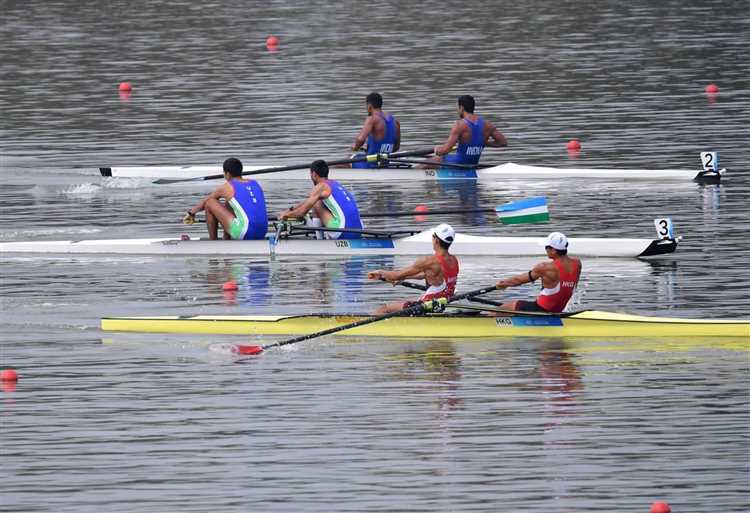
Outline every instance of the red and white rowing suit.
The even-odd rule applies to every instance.
[[[439,255],[435,255],[441,267],[443,278],[443,282],[439,285],[431,285],[420,298],[420,302],[438,298],[450,298],[455,294],[455,290],[459,269],[458,259],[454,257],[455,265],[453,266],[449,265],[443,257]]]
[[[558,313],[562,312],[572,296],[577,285],[580,272],[580,261],[571,259],[571,271],[566,271],[560,260],[554,260],[553,262],[559,273],[559,280],[556,286],[551,288],[543,288],[536,299],[536,303],[547,312]]]

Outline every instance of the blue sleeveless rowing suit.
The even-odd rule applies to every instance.
[[[233,178],[230,183],[234,191],[234,196],[228,203],[236,216],[230,227],[230,234],[232,239],[259,240],[265,239],[268,228],[268,221],[264,193],[258,182],[251,180],[244,182]]]
[[[485,144],[484,131],[484,127],[485,123],[482,117],[478,117],[476,122],[472,123],[469,119],[463,117],[463,120],[471,130],[471,138],[468,144],[459,142],[456,153],[443,156],[443,162],[452,163],[474,165],[478,164]]]
[[[331,195],[322,202],[334,217],[326,226],[328,228],[343,228],[362,229],[363,227],[356,202],[353,196],[347,189],[334,180],[325,180],[331,190]],[[325,232],[326,237],[330,239],[358,239],[362,237],[360,233]]]
[[[367,150],[365,154],[357,153],[357,156],[370,155],[382,153],[392,153],[394,149],[396,141],[396,120],[391,114],[385,115],[381,112],[377,112],[373,115],[379,116],[385,123],[385,133],[383,138],[379,140],[375,139],[372,133],[369,134],[367,140]],[[370,162],[365,161],[352,163],[352,168],[375,168],[379,166],[376,162]]]

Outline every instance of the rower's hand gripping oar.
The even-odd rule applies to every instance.
[[[284,346],[351,329],[398,316],[409,316],[416,315],[427,312],[438,312],[443,310],[446,305],[459,300],[468,299],[497,290],[497,286],[493,285],[447,298],[442,298],[425,301],[394,312],[372,317],[341,326],[306,335],[300,336],[287,340],[260,346],[236,345],[235,348],[237,354],[248,355],[255,355],[260,354],[271,348]]]
[[[333,166],[367,161],[368,162],[377,162],[386,161],[393,158],[415,156],[425,156],[433,153],[433,148],[423,148],[425,149],[397,152],[389,154],[383,153],[357,156],[345,159],[327,161],[329,166]],[[247,176],[302,169],[309,168],[311,162],[306,163],[272,167],[251,171],[243,172],[241,176]],[[164,178],[155,180],[151,183],[158,184],[171,184],[185,182],[189,182],[204,181],[224,178],[224,174],[218,174],[189,178],[168,179]]]

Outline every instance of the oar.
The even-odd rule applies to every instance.
[[[367,161],[368,162],[376,162],[393,158],[413,156],[423,156],[431,154],[434,148],[407,151],[385,154],[386,153],[357,156],[345,159],[327,161],[329,166],[333,166]],[[310,162],[305,163],[282,166],[271,167],[252,171],[243,172],[242,175],[247,176],[271,173],[309,168]],[[151,183],[158,184],[170,184],[184,182],[204,181],[223,178],[224,174],[216,174],[212,175],[190,178],[168,179],[164,178],[155,180]]]
[[[372,317],[344,325],[278,342],[260,346],[242,345],[235,345],[236,353],[246,355],[257,355],[271,348],[284,346],[355,328],[361,326],[381,321],[398,316],[411,316],[426,312],[437,311],[444,307],[452,302],[470,298],[497,290],[496,285],[492,285],[448,298],[442,298],[423,302],[394,312]]]
[[[431,161],[432,160],[418,160],[397,158],[399,159],[392,159],[394,162],[410,164],[423,165],[434,167],[444,167],[460,169],[471,170],[495,167],[495,165],[487,164],[482,164],[472,165],[455,163]]]
[[[309,226],[290,225],[289,230],[289,235],[293,235],[295,231],[308,233],[315,232],[353,233],[363,235],[368,235],[372,238],[391,239],[400,236],[408,236],[417,234],[420,230],[391,230],[393,231],[376,230],[349,228],[333,228]]]
[[[361,218],[402,217],[407,216],[440,215],[485,213],[495,213],[499,221],[503,224],[515,224],[544,222],[549,221],[549,213],[545,197],[533,197],[498,205],[493,208],[465,209],[454,209],[419,212],[415,211],[402,211],[387,213],[382,213],[360,214]]]
[[[427,291],[427,287],[423,285],[408,281],[402,281],[394,284],[400,285],[409,288],[421,291]],[[502,303],[482,298],[476,297],[471,298],[467,298],[469,301],[493,306],[498,307],[502,306]],[[381,278],[381,281],[387,282],[387,280]]]

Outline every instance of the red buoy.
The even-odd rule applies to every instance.
[[[579,141],[576,139],[571,139],[567,144],[567,148],[568,150],[577,151],[581,149],[581,145]]]
[[[256,355],[260,354],[264,351],[262,346],[243,345],[235,344],[233,350],[234,354],[247,355]]]
[[[121,82],[119,86],[119,91],[122,92],[131,92],[132,90],[132,86],[130,82]]]
[[[415,207],[414,212],[417,214],[423,214],[428,212],[428,208],[425,204],[420,204]],[[425,215],[416,215],[415,217],[415,221],[418,222],[423,222],[427,220],[427,216]]]
[[[279,39],[275,36],[271,35],[267,37],[266,42],[266,46],[269,50],[272,49],[277,49],[279,45]]]
[[[705,87],[705,92],[711,94],[715,94],[719,92],[719,87],[715,84],[711,83]]]
[[[664,502],[657,501],[652,504],[650,512],[653,513],[671,513],[671,509],[669,505],[668,504]]]
[[[17,382],[18,378],[17,372],[13,369],[4,369],[4,370],[0,372],[0,381]]]
[[[238,287],[235,281],[231,280],[229,280],[223,284],[223,290],[226,291],[233,291],[238,290]]]

